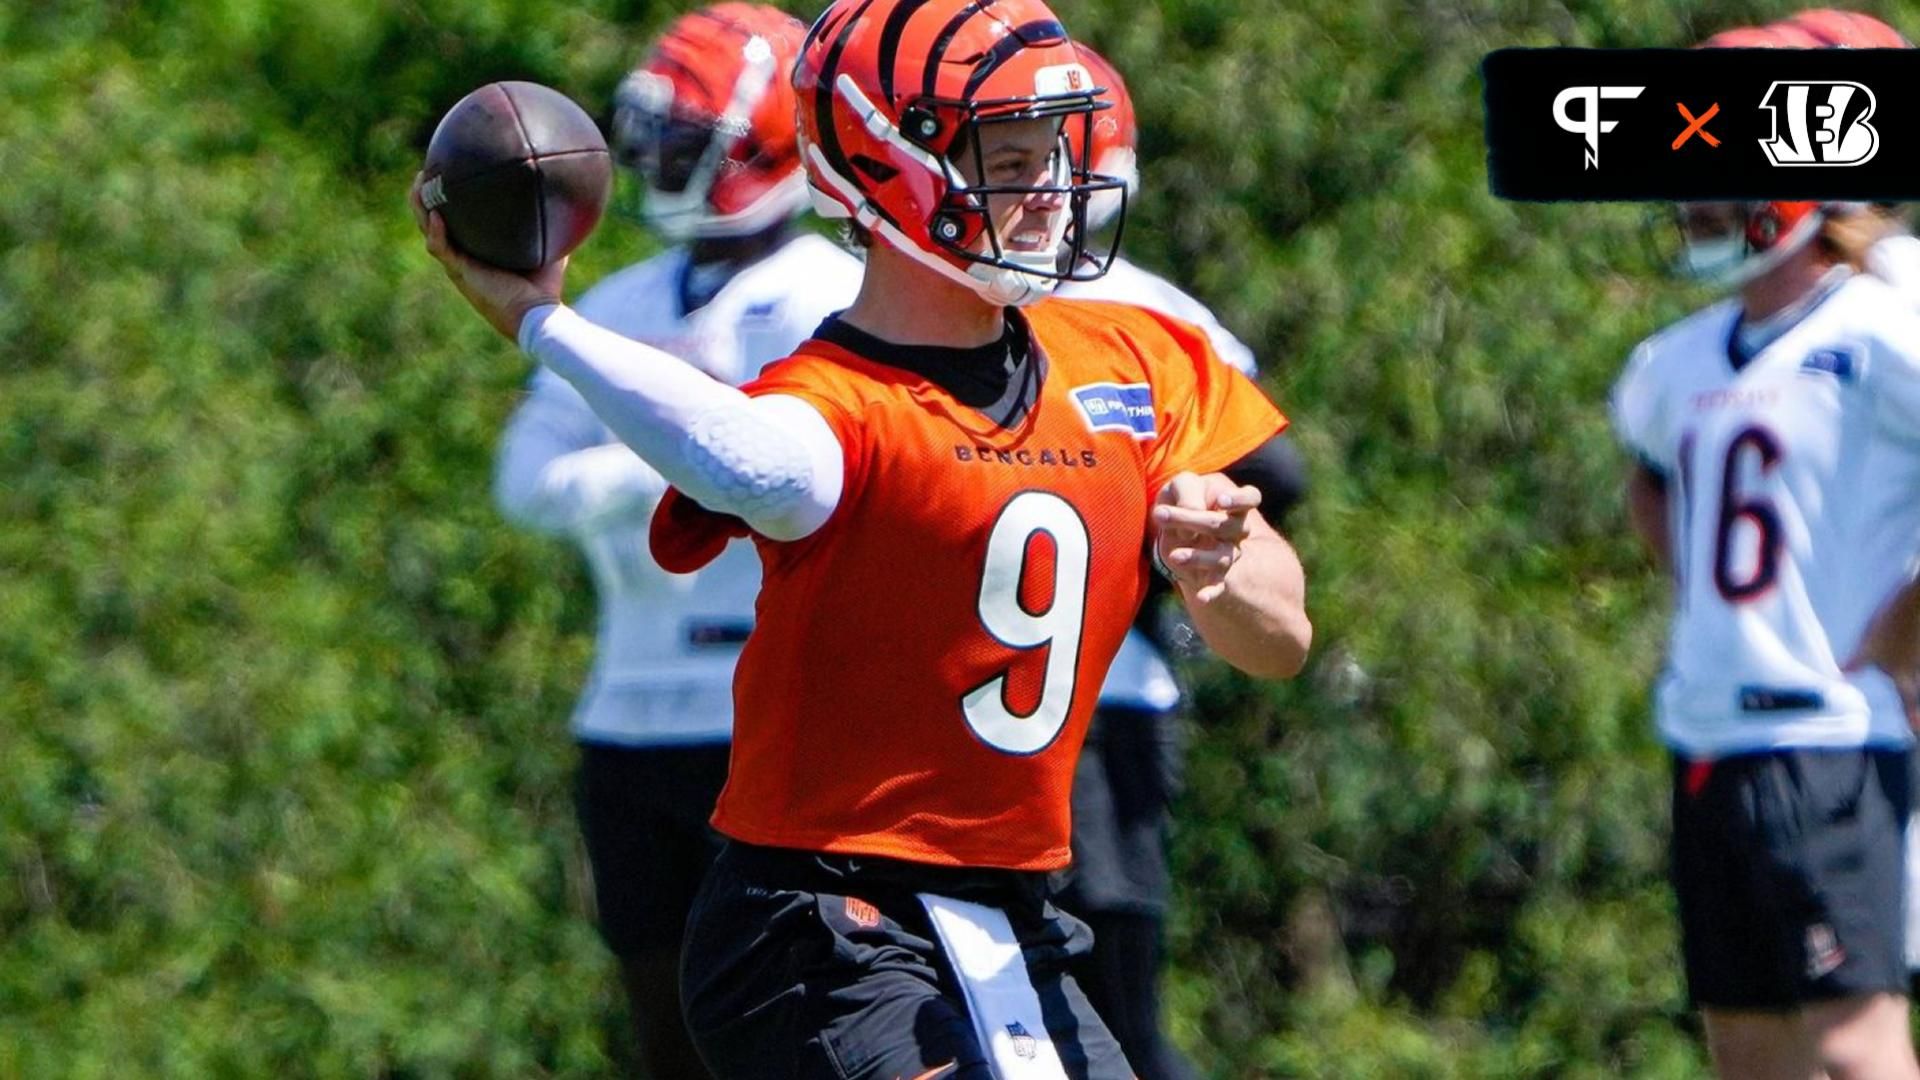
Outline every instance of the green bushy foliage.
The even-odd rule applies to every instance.
[[[488,498],[491,452],[526,370],[457,300],[419,249],[401,199],[439,111],[481,81],[533,77],[600,104],[642,40],[681,7],[620,0],[50,2],[0,5],[0,343],[0,778],[0,1076],[605,1076],[619,1056],[617,980],[586,919],[564,721],[590,654],[591,594],[570,551],[507,528]],[[1179,904],[1170,990],[1177,1037],[1217,1076],[1568,1077],[1700,1075],[1662,879],[1665,765],[1647,730],[1646,688],[1660,651],[1662,593],[1625,534],[1603,397],[1632,341],[1700,299],[1667,286],[1642,255],[1637,210],[1503,205],[1485,194],[1476,61],[1501,44],[1667,45],[1785,12],[1788,3],[1176,0],[1062,0],[1066,23],[1128,70],[1141,113],[1146,190],[1127,227],[1130,254],[1190,285],[1256,348],[1314,472],[1315,492],[1296,523],[1320,638],[1307,676],[1268,687],[1200,666],[1196,748],[1178,825]],[[607,226],[577,258],[576,285],[643,253],[634,230]],[[1881,10],[1912,33],[1920,10]]]

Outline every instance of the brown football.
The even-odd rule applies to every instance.
[[[570,253],[586,239],[603,215],[611,180],[611,163],[604,137],[588,114],[564,94],[533,82],[505,81],[487,84],[458,101],[441,120],[428,145],[421,195],[426,206],[443,214],[450,239],[460,250],[491,265],[519,272],[533,271]]]

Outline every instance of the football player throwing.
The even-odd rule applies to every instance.
[[[687,1017],[705,1064],[722,1077],[1132,1077],[1132,1069],[1066,969],[1087,950],[1087,930],[1046,901],[1046,874],[1068,862],[1071,771],[1103,678],[1139,605],[1153,558],[1166,567],[1207,644],[1254,676],[1289,677],[1303,665],[1311,634],[1298,558],[1260,514],[1261,492],[1223,473],[1278,435],[1287,422],[1250,382],[1216,358],[1202,331],[1143,309],[1044,298],[1062,278],[1091,275],[1078,258],[1087,199],[1125,182],[1093,173],[1061,131],[1099,111],[1098,88],[1053,13],[1038,0],[841,0],[815,21],[794,71],[804,161],[816,206],[849,222],[871,245],[859,296],[792,356],[736,390],[667,354],[593,323],[562,303],[563,264],[522,277],[492,270],[449,249],[440,220],[416,207],[431,250],[481,316],[574,386],[615,433],[674,484],[652,520],[653,553],[668,570],[694,570],[747,538],[764,566],[758,621],[736,668],[733,756],[713,824],[729,839],[693,906],[682,973]]]

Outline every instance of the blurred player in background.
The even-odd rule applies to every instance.
[[[1163,1033],[1159,989],[1165,954],[1165,921],[1172,888],[1166,849],[1171,804],[1183,774],[1182,692],[1169,663],[1168,582],[1156,576],[1106,678],[1076,771],[1072,791],[1072,860],[1058,904],[1094,929],[1094,949],[1079,974],[1084,988],[1142,1080],[1183,1080],[1197,1074]],[[1256,374],[1253,355],[1203,304],[1164,279],[1115,254],[1103,277],[1061,283],[1056,296],[1134,304],[1185,320],[1205,331],[1218,358],[1251,378]],[[1134,103],[1117,69],[1084,43],[1076,43],[1077,52],[1111,107],[1093,117],[1090,154],[1093,171],[1126,180],[1126,198],[1138,191],[1137,130]],[[1273,439],[1241,466],[1264,471],[1262,512],[1277,529],[1306,489],[1305,471],[1289,440]],[[1111,230],[1122,214],[1123,192],[1108,189],[1090,199],[1087,228],[1099,232]]]
[[[1878,204],[1828,226],[1846,232],[1850,248],[1866,247],[1865,270],[1895,287],[1911,301],[1920,304],[1920,240],[1912,236],[1906,207]],[[1868,15],[1828,9],[1813,9],[1749,32],[1754,47],[1912,48],[1912,43],[1892,27]],[[1920,808],[1910,820],[1907,835],[1907,885],[1906,956],[1910,973],[1920,982]],[[1920,785],[1920,755],[1915,755],[1916,785]]]
[[[720,842],[706,824],[725,778],[733,711],[731,685],[735,662],[751,628],[760,567],[751,549],[736,548],[696,575],[666,573],[646,553],[646,528],[668,481],[613,436],[569,382],[542,368],[506,431],[498,462],[496,497],[505,514],[524,526],[576,539],[588,559],[602,608],[595,666],[572,722],[581,753],[577,808],[593,871],[600,930],[621,964],[642,1060],[653,1078],[684,1078],[703,1074],[681,1019],[677,964],[688,909]],[[647,225],[672,247],[599,282],[575,306],[582,318],[668,353],[725,384],[742,383],[806,339],[827,315],[849,304],[859,283],[859,261],[825,239],[794,229],[807,197],[793,125],[794,96],[787,76],[806,28],[770,6],[726,2],[685,16],[669,27],[615,97],[613,148]]]
[[[1862,271],[1888,229],[1885,214],[1857,204],[1691,203],[1679,208],[1688,271],[1738,291],[1641,344],[1614,392],[1615,424],[1638,460],[1628,486],[1634,527],[1675,575],[1676,600],[1667,671],[1656,694],[1660,732],[1674,754],[1673,868],[1690,996],[1702,1012],[1716,1068],[1723,1077],[1920,1077],[1908,1025],[1904,892],[1913,722],[1920,713],[1920,588],[1912,575],[1920,549],[1920,316],[1908,297]],[[1809,28],[1862,18],[1822,11],[1709,39],[1706,46],[1805,45]]]
[[[1047,902],[1047,875],[1068,863],[1070,775],[1104,675],[1138,609],[1153,555],[1173,578],[1200,635],[1222,658],[1257,676],[1297,673],[1310,643],[1302,571],[1290,545],[1259,514],[1260,489],[1235,481],[1236,466],[1281,432],[1287,422],[1251,383],[1218,360],[1197,328],[1133,307],[1039,300],[1073,272],[1087,198],[1121,182],[1093,174],[1061,133],[1102,107],[1057,18],[1038,0],[840,0],[813,25],[795,70],[804,157],[817,206],[849,220],[871,248],[856,302],[741,393],[661,351],[591,323],[561,302],[564,262],[522,278],[469,260],[446,245],[443,222],[413,201],[430,249],[481,316],[579,389],[606,423],[675,484],[652,522],[653,551],[665,567],[692,570],[749,537],[764,563],[759,618],[736,672],[733,759],[713,825],[730,838],[693,905],[683,971],[688,1021],[706,1064],[722,1077],[1132,1078],[1133,1071],[1068,970],[1087,949],[1087,928]]]
[[[1884,222],[1885,233],[1871,244],[1864,261],[1868,272],[1892,285],[1913,303],[1920,307],[1920,239],[1912,234],[1908,208],[1883,204],[1872,209]],[[1913,982],[1909,990],[1920,989],[1920,806],[1916,806],[1907,831],[1906,960]],[[1915,790],[1920,790],[1920,752],[1913,756]]]
[[[1849,248],[1866,248],[1865,270],[1890,284],[1914,302],[1920,303],[1920,241],[1911,234],[1906,207],[1878,205],[1830,223],[1828,228],[1845,233]],[[1868,15],[1831,9],[1811,9],[1767,26],[1732,32],[1737,44],[1758,47],[1912,48],[1912,43],[1892,27]],[[1906,951],[1908,967],[1920,979],[1920,818],[1910,818],[1907,839],[1907,892]],[[1916,769],[1920,769],[1920,755],[1915,756]]]

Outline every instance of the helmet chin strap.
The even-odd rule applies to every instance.
[[[1050,295],[1057,283],[1056,279],[1002,267],[993,267],[980,264],[971,269],[969,276],[975,279],[968,284],[987,302],[1002,306],[1026,306]]]

